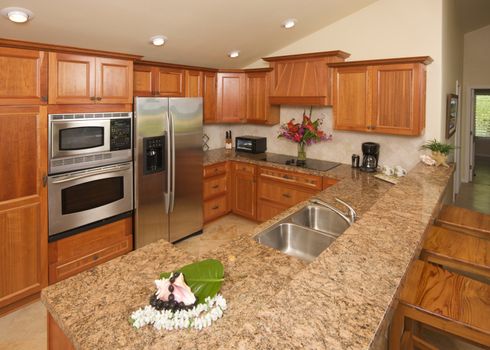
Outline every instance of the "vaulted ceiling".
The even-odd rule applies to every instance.
[[[11,6],[27,8],[34,13],[34,19],[24,24],[12,23],[4,17],[0,18],[0,37],[103,50],[138,54],[149,60],[209,67],[240,68],[340,19],[357,11],[378,0],[179,0],[115,0],[0,0],[0,9]],[[154,47],[149,42],[149,37],[162,33],[169,39],[163,47]],[[297,27],[287,30],[281,28],[281,23],[288,18],[298,19]],[[233,59],[227,58],[227,52],[235,49],[241,50],[240,57]]]

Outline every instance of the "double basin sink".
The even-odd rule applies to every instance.
[[[272,226],[261,232],[254,237],[257,242],[264,245],[280,251],[288,255],[296,257],[309,262],[313,260],[319,255],[331,244],[351,225],[355,218],[355,212],[351,207],[347,205],[350,211],[347,216],[334,207],[329,206],[328,204],[320,201],[312,201],[306,206],[294,213],[281,220]],[[344,204],[341,200],[337,200]]]

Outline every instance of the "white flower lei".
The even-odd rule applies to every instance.
[[[218,294],[212,298],[207,297],[204,303],[199,304],[190,310],[177,310],[175,313],[170,310],[164,310],[160,311],[149,305],[139,309],[132,313],[130,317],[132,323],[135,328],[140,328],[146,325],[152,324],[158,330],[164,329],[168,330],[192,328],[200,330],[211,325],[213,322],[222,317],[223,313],[227,308],[227,303],[222,295]]]

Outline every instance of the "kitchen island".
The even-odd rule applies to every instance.
[[[410,263],[418,256],[426,227],[436,214],[452,175],[453,168],[432,168],[419,164],[398,184],[393,186],[343,164],[322,174],[341,181],[316,196],[332,204],[337,196],[352,204],[359,214],[359,220],[339,237],[334,243],[310,264],[258,244],[251,237],[306,204],[301,203],[227,244],[201,258],[213,258],[221,260],[225,267],[225,281],[221,289],[230,306],[222,318],[206,330],[157,331],[150,327],[134,330],[128,320],[131,312],[148,303],[149,296],[154,289],[153,280],[163,271],[170,271],[197,260],[162,240],[44,289],[42,299],[50,314],[76,349],[261,349],[284,348],[355,349],[377,349],[383,347],[385,331],[396,303],[397,292]],[[205,162],[209,164],[229,159],[262,163],[258,161],[242,159],[220,150],[207,152]],[[286,165],[275,165],[287,169]]]

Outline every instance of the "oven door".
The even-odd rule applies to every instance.
[[[132,182],[132,163],[123,163],[116,165],[108,166],[61,175],[49,176],[48,181],[49,211],[49,236],[53,235],[120,214],[130,211],[133,205]]]
[[[51,159],[94,153],[106,152],[110,151],[110,119],[103,119],[101,120],[71,121],[51,121],[50,126],[50,142],[51,140],[50,155]]]

